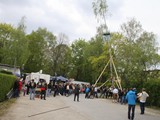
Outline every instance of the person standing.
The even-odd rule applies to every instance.
[[[28,81],[26,87],[27,85],[27,95],[29,95],[29,92],[30,86],[29,86],[31,81]]]
[[[113,101],[111,102],[116,103],[117,103],[118,99],[118,90],[119,89],[115,88],[113,90]]]
[[[52,86],[51,83],[51,79],[50,81],[47,88],[48,88],[47,91],[47,97],[50,97],[51,93]]]
[[[89,95],[90,89],[88,84],[85,89],[85,98],[89,98]]]
[[[98,98],[98,89],[95,85],[94,88],[94,97]]]
[[[19,97],[19,90],[18,92],[19,88],[19,79],[18,77],[14,83],[13,89],[14,93],[14,97],[16,98]]]
[[[122,90],[122,95],[121,104],[126,104],[126,99],[125,99],[127,92],[125,88]]]
[[[146,92],[145,88],[142,88],[142,93],[139,94],[138,97],[140,101],[140,107],[141,113],[139,114],[144,114],[145,110],[145,105],[147,97],[149,97],[148,93]]]
[[[35,96],[35,92],[36,84],[34,81],[34,79],[32,79],[32,80],[29,84],[29,86],[30,90],[29,88],[30,94],[30,100],[34,100]]]
[[[53,87],[54,91],[53,98],[54,96],[55,98],[58,93],[58,88],[59,90],[58,85],[56,82]]]
[[[137,98],[135,92],[134,93],[133,89],[129,89],[131,90],[127,93],[126,98],[127,102],[128,100],[128,119],[130,120],[134,120],[135,111],[136,99]],[[131,113],[131,111],[132,111],[132,112]]]
[[[46,96],[47,84],[45,79],[43,82],[42,80],[42,85],[40,89],[41,89],[41,100],[43,95],[44,100],[46,100]]]
[[[27,95],[26,94],[27,88],[27,84],[26,86],[25,81],[23,81],[23,87],[22,85],[23,92],[23,96]]]
[[[75,84],[74,95],[74,102],[76,99],[77,96],[77,100],[79,103],[79,99],[80,87],[78,83],[76,86]]]
[[[22,88],[23,84],[22,83],[22,79],[20,79],[18,84],[19,84],[18,90],[19,94],[20,95]]]

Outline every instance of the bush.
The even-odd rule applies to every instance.
[[[145,87],[148,94],[149,94],[149,98],[147,98],[147,104],[151,106],[155,106],[160,107],[160,94],[159,90],[160,86],[160,79],[156,79],[158,80],[150,80],[145,83],[144,86]]]
[[[10,91],[13,86],[14,82],[15,82],[16,78],[15,76],[6,74],[0,73],[0,102],[5,100],[6,98],[6,94]]]
[[[133,80],[128,82],[128,84],[125,84],[121,85],[125,88],[128,88],[133,87],[131,88],[135,87],[137,90],[137,92],[141,92],[142,88],[146,88],[146,92],[150,95],[149,96],[147,99],[147,103],[146,101],[147,106],[155,106],[160,107],[160,94],[159,90],[160,86],[160,78],[155,79],[157,80],[151,79],[147,81],[143,81]]]

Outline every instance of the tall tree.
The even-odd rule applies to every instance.
[[[86,68],[87,58],[85,55],[85,50],[87,46],[87,41],[86,43],[84,39],[79,39],[75,41],[74,41],[71,46],[72,50],[72,57],[73,61],[72,70],[71,72],[74,79],[75,78],[77,80],[82,81],[86,81],[87,77],[86,78],[87,71],[85,71],[87,67]]]
[[[131,20],[121,26],[122,30],[122,36],[119,40],[115,45],[116,60],[117,60],[119,67],[125,74],[123,80],[124,78],[127,82],[126,83],[127,85],[129,81],[133,88],[134,84],[135,86],[142,85],[143,83],[147,78],[146,70],[152,66],[154,61],[158,61],[157,56],[157,48],[155,39],[155,35],[152,33],[147,32],[143,30],[141,24],[134,19],[131,19]],[[156,62],[154,64],[158,64]]]
[[[8,46],[8,45],[12,38],[13,33],[15,29],[14,27],[13,29],[13,26],[9,24],[4,23],[0,23],[0,63],[1,63],[5,62],[5,57],[6,53],[5,52]]]
[[[48,67],[48,61],[47,63],[48,57],[49,56],[47,52],[48,52],[50,48],[51,49],[52,45],[53,47],[55,43],[55,36],[50,32],[46,30],[48,29],[38,28],[38,30],[37,31],[33,31],[30,35],[27,36],[29,40],[29,49],[30,53],[31,53],[25,66],[27,71],[30,72],[36,72],[40,70],[45,70],[46,67]]]
[[[10,25],[4,24],[2,25],[4,29],[2,29],[1,40],[4,42],[1,42],[3,47],[3,54],[2,52],[3,59],[1,59],[1,62],[7,64],[19,66],[22,66],[23,63],[24,65],[26,61],[28,56],[28,44],[25,32],[24,31],[25,28],[22,28],[26,25],[21,21],[20,22],[17,28],[14,28]],[[22,26],[20,30],[19,28],[20,28],[20,24],[24,26],[23,27]]]
[[[70,61],[71,52],[69,46],[67,44],[68,38],[65,34],[61,33],[60,33],[58,37],[56,37],[56,43],[50,48],[49,52],[50,56],[49,59],[50,57],[51,74],[53,75],[57,74],[59,75],[68,76],[68,72]]]

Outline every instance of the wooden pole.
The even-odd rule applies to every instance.
[[[117,81],[119,85],[118,85],[121,90],[122,90],[121,83],[119,81],[119,77],[117,73],[117,71],[113,60],[112,58],[112,62],[116,75]]]
[[[96,81],[94,85],[95,85],[95,87],[98,82],[103,73],[108,65],[110,61],[110,59],[104,68],[100,75]]]
[[[105,85],[108,81],[107,79],[99,88],[100,88]]]

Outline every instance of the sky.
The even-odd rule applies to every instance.
[[[76,39],[83,38],[90,41],[90,38],[95,36],[98,25],[97,21],[93,12],[92,5],[93,0],[0,0],[0,23],[8,23],[14,25],[12,26],[17,26],[18,23],[23,16],[27,17],[26,18],[26,23],[25,23],[27,27],[26,31],[29,35],[33,30],[37,30],[39,27],[46,28],[55,35],[62,33],[68,36],[68,37],[71,42]],[[120,31],[120,26],[128,21],[132,18],[134,18],[141,23],[143,29],[149,32],[152,32],[157,35],[157,41],[160,47],[160,30],[159,25],[160,19],[160,15],[158,11],[160,11],[160,0],[107,0],[108,7],[109,11],[106,22],[110,32],[116,32]]]

